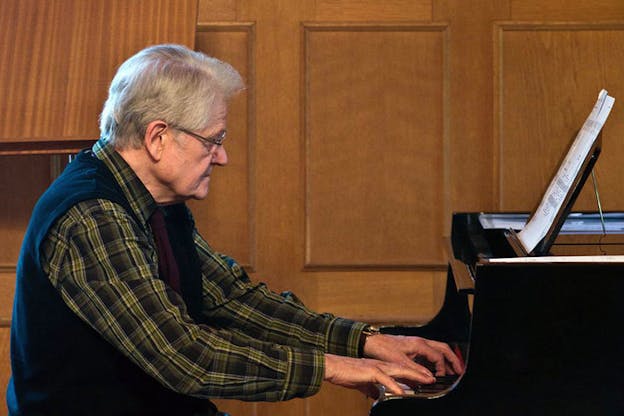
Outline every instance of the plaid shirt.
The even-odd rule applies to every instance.
[[[140,223],[119,205],[107,200],[88,200],[75,205],[52,226],[42,247],[43,269],[70,309],[109,342],[150,375],[177,392],[203,398],[213,397],[273,401],[309,396],[318,391],[324,375],[324,352],[357,357],[360,333],[365,325],[330,315],[314,313],[293,298],[272,293],[262,284],[253,284],[242,269],[232,259],[214,252],[195,229],[194,238],[202,269],[202,321],[197,323],[188,315],[182,297],[158,278],[158,260],[153,236],[147,222],[157,205],[138,177],[107,141],[100,140],[93,147],[94,152],[114,174]]]

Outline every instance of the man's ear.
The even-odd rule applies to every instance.
[[[161,120],[156,120],[149,123],[147,126],[144,138],[144,144],[147,151],[151,158],[158,162],[161,159],[164,147],[164,141],[163,136],[166,132],[167,127],[167,123]]]

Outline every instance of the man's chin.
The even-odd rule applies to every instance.
[[[203,200],[204,199],[208,196],[209,190],[207,186],[206,189],[195,193],[191,196],[191,199],[199,200]]]

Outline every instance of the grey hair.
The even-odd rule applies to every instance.
[[[215,100],[227,100],[245,88],[241,76],[231,65],[199,52],[193,51],[182,45],[164,44],[149,47],[140,51],[122,64],[119,68],[111,83],[108,96],[100,116],[100,133],[118,148],[141,147],[148,124],[155,120],[162,120],[170,124],[193,130],[206,129],[215,120],[214,107]]]

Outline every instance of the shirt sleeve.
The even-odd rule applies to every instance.
[[[319,349],[328,353],[357,357],[361,331],[367,324],[337,317],[328,313],[320,314],[310,310],[294,296],[289,293],[280,295],[271,291],[262,283],[255,284],[251,282],[244,270],[231,258],[214,252],[197,232],[195,238],[205,277],[203,289],[204,311],[207,321],[222,327],[233,328],[257,338],[295,347]]]
[[[174,391],[198,397],[215,397],[271,401],[284,400],[312,395],[319,390],[324,370],[324,356],[322,350],[264,341],[242,331],[194,322],[187,314],[182,298],[158,278],[157,256],[151,236],[119,206],[104,200],[84,201],[69,210],[50,230],[43,246],[44,269],[69,308],[103,337],[149,374]]]

